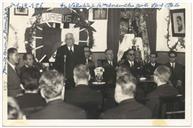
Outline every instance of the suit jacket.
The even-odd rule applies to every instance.
[[[33,66],[34,67],[26,67],[25,65],[21,67],[18,74],[19,74],[19,75],[21,79],[22,74],[27,70],[33,70],[36,74],[37,78],[40,78],[40,74],[41,75],[37,67]]]
[[[55,65],[55,69],[57,69],[60,73],[64,73],[64,69],[65,71],[67,79],[72,79],[73,77],[73,70],[76,65],[81,64],[85,64],[85,58],[83,48],[82,48],[79,46],[74,44],[74,49],[73,53],[70,52],[67,46],[67,45],[62,46],[59,48],[58,48],[56,56]],[[66,61],[65,65],[66,67],[64,68],[64,55],[66,55]]]
[[[117,65],[116,61],[113,61],[113,65],[110,65],[108,61],[109,60],[105,60],[103,63],[103,65],[102,65],[105,70],[103,76],[104,80],[108,85],[112,85],[115,86],[116,80],[116,70],[115,69]]]
[[[171,77],[170,78],[171,82],[173,83],[174,87],[176,87],[177,81],[177,80],[181,80],[183,83],[184,85],[185,81],[185,67],[182,65],[178,63],[175,63],[175,68],[173,69],[170,64],[171,63],[167,63],[166,66],[167,66],[171,69],[172,73]]]
[[[48,102],[46,106],[44,108],[37,112],[30,115],[29,118],[32,119],[84,119],[86,118],[86,114],[85,111],[79,108],[69,104],[65,103],[61,100],[56,100],[54,101]]]
[[[178,93],[177,89],[172,86],[168,84],[163,84],[165,85],[161,85],[157,87],[154,91],[148,94],[146,98],[147,98],[147,100],[146,105],[152,110],[153,118],[159,118],[159,113],[160,101],[160,97],[165,97],[176,96]]]
[[[100,91],[101,90],[96,90],[89,87],[89,85],[79,85],[74,88],[66,91],[65,96],[65,102],[69,103],[82,108],[82,109],[86,110],[88,119],[89,118],[98,118],[100,111],[101,113],[102,103],[103,99],[102,94]]]
[[[20,79],[16,71],[8,64],[8,96],[9,96],[15,97],[22,92],[22,90],[20,86],[21,82],[20,83]]]
[[[140,77],[142,75],[143,71],[143,65],[142,64],[135,61],[134,62],[134,66],[131,67],[129,62],[128,61],[124,61],[124,63],[120,65],[123,65],[127,67],[129,70],[130,68],[131,73],[136,77]]]
[[[16,99],[21,109],[27,116],[33,112],[37,111],[38,110],[46,105],[46,101],[43,99],[39,93],[26,93],[20,96],[16,97]]]
[[[94,68],[95,70],[95,65],[93,61],[89,59],[87,60],[89,61],[84,64],[87,66],[88,66],[91,77],[91,79],[92,81],[95,77]]]
[[[129,100],[125,100],[121,102],[118,106],[109,110],[108,110],[105,112],[101,114],[101,118],[108,119],[147,119],[151,118],[152,114],[150,110],[151,109],[149,109],[143,105],[139,103],[133,99],[127,99]]]
[[[144,76],[150,76],[154,74],[154,70],[160,65],[159,63],[155,63],[155,64],[153,67],[151,63],[147,63],[146,65],[145,63],[143,70]]]

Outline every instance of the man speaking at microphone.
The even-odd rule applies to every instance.
[[[84,49],[79,46],[73,43],[75,42],[74,35],[71,33],[67,33],[65,36],[65,40],[66,44],[58,48],[56,56],[55,65],[55,69],[59,71],[60,73],[64,74],[67,79],[66,83],[66,87],[68,88],[74,87],[73,72],[74,67],[79,64],[84,64],[85,62]]]

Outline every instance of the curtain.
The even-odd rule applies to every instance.
[[[109,8],[111,9],[108,9],[108,19],[107,34],[107,47],[108,49],[112,49],[114,53],[114,56],[117,57],[117,54],[119,45],[120,25],[120,9],[113,8]]]
[[[152,10],[151,14],[150,12],[147,18],[146,16],[146,20],[145,18],[146,22],[148,35],[149,40],[149,44],[150,50],[151,52],[155,52],[156,50],[156,33],[157,35],[156,30],[157,29],[156,16],[157,12],[156,9],[152,9]]]

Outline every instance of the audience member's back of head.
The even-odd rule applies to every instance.
[[[128,95],[134,95],[135,90],[137,81],[136,80],[136,79],[131,73],[127,72],[128,73],[124,72],[126,73],[120,74],[117,78],[117,85],[119,85],[121,87],[122,91],[123,94]]]
[[[128,68],[124,67],[125,66],[121,66],[119,67],[118,67],[117,71],[117,75],[115,93],[115,98],[116,102],[120,103],[123,99],[124,101],[126,97],[134,98],[134,94],[136,87],[136,78],[129,72]]]
[[[164,65],[161,65],[157,67],[154,72],[154,75],[157,76],[160,81],[163,82],[167,83],[169,80],[171,75],[171,71],[170,68]]]
[[[126,65],[122,65],[116,68],[117,79],[119,76],[122,76],[126,74],[130,74],[131,73],[129,69]]]
[[[19,106],[14,98],[10,97],[8,97],[8,109],[7,107],[8,111],[8,119],[23,119],[24,117],[23,113],[21,111]]]
[[[38,73],[34,70],[32,69],[34,68],[27,68],[26,70],[22,72],[21,77],[21,81],[25,90],[34,91],[32,90],[37,90],[39,86],[38,83],[39,77],[39,73]]]
[[[81,64],[79,65],[77,65],[74,69],[73,71],[75,83],[79,80],[87,80],[87,82],[90,78],[90,75],[88,66]]]
[[[49,99],[51,99],[62,95],[62,91],[64,86],[64,79],[63,75],[58,72],[59,71],[53,70],[48,71],[44,72],[40,78],[39,83],[41,91],[41,94],[42,92],[44,98]]]

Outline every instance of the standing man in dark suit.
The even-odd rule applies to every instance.
[[[101,117],[105,119],[144,119],[151,118],[151,112],[148,108],[141,104],[136,101],[134,97],[134,93],[136,88],[136,78],[130,73],[122,67],[119,67],[117,77],[115,92],[115,99],[118,104],[118,106],[108,110],[101,114]],[[123,72],[124,71],[126,72]]]
[[[172,73],[170,79],[174,87],[178,88],[181,93],[183,93],[185,84],[185,67],[182,65],[176,62],[177,53],[173,51],[169,51],[171,52],[168,52],[169,61],[166,65],[171,69]]]
[[[73,74],[73,70],[76,65],[80,64],[84,64],[85,62],[85,58],[83,48],[75,44],[74,45],[75,41],[73,34],[72,33],[68,33],[65,35],[65,39],[66,45],[62,46],[59,48],[58,48],[56,56],[55,67],[59,72],[64,74],[65,75],[67,79],[67,83],[66,83],[68,87],[73,87],[74,85]]]
[[[145,76],[149,77],[153,75],[154,71],[154,70],[161,64],[157,63],[157,58],[158,56],[156,52],[151,52],[150,57],[150,63],[149,61],[146,65],[145,63],[144,70],[144,76]]]
[[[14,97],[21,93],[22,91],[20,84],[21,84],[20,79],[17,73],[16,68],[16,64],[18,64],[18,58],[19,60],[17,49],[15,48],[9,48],[8,51],[8,62],[7,60],[8,66],[8,96],[10,96]]]
[[[102,92],[101,94],[100,90],[96,90],[90,87],[89,83],[90,75],[88,67],[85,65],[79,65],[74,68],[74,74],[75,88],[71,89],[66,91],[65,98],[65,100],[66,102],[82,108],[87,111],[87,117],[90,118],[98,118],[99,115],[101,111],[103,98],[102,97]]]
[[[39,82],[41,91],[40,91],[43,98],[46,100],[47,104],[46,106],[39,111],[30,115],[29,119],[84,119],[86,118],[86,114],[85,111],[78,107],[68,104],[63,101],[64,97],[65,90],[64,85],[64,79],[63,75],[62,75],[55,70],[50,70],[52,71],[48,71],[44,72],[40,78]]]
[[[171,71],[169,67],[168,69],[168,67],[164,65],[161,65],[157,67],[154,72],[154,80],[157,85],[157,88],[152,92],[147,95],[147,101],[146,105],[151,109],[153,114],[153,118],[159,118],[159,114],[160,100],[161,97],[165,97],[176,96],[178,93],[177,89],[175,88],[170,84],[168,84],[170,76],[171,76]]]

